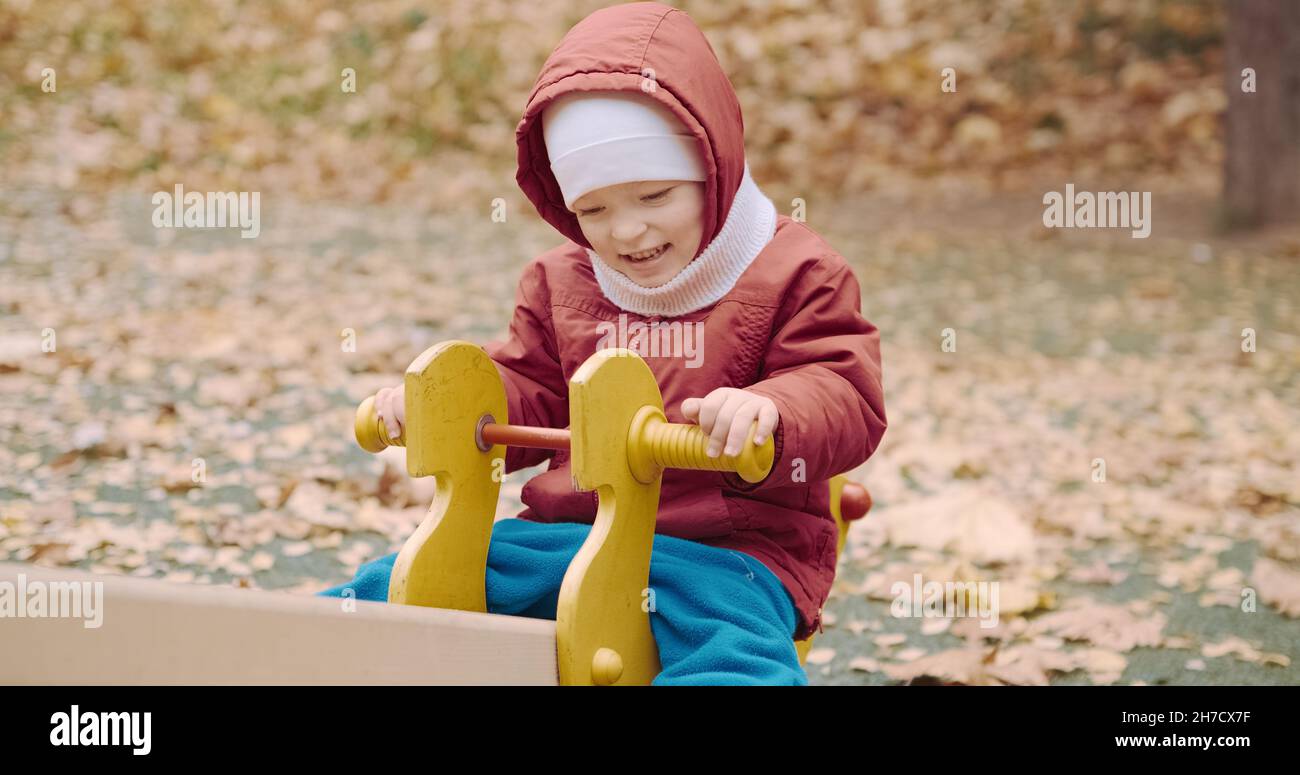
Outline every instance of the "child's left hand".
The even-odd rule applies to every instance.
[[[754,441],[760,445],[774,432],[779,420],[779,412],[774,402],[767,397],[736,388],[722,387],[714,390],[703,398],[688,398],[681,404],[681,410],[687,419],[697,423],[710,438],[707,453],[709,457],[717,457],[725,445],[725,454],[731,456],[739,453],[754,420],[759,420]]]

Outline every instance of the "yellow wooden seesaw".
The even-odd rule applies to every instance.
[[[754,428],[738,456],[706,457],[707,436],[695,425],[667,423],[654,375],[634,351],[605,349],[588,359],[570,381],[570,430],[509,426],[504,388],[495,365],[480,346],[451,340],[428,348],[405,372],[406,420],[404,438],[390,441],[368,398],[356,411],[355,434],[362,447],[374,453],[391,444],[406,444],[409,475],[436,477],[435,498],[425,518],[400,551],[390,580],[389,601],[395,605],[221,587],[206,587],[0,563],[0,583],[83,589],[91,601],[95,584],[102,585],[102,622],[95,628],[79,617],[0,619],[0,683],[278,683],[648,684],[660,669],[647,611],[643,610],[662,470],[668,467],[734,471],[747,481],[762,481],[772,466],[773,444],[753,445]],[[575,488],[598,493],[598,511],[591,532],[565,573],[554,622],[486,613],[486,562],[507,444],[570,450]],[[871,507],[866,489],[837,475],[831,482],[832,507],[842,551],[849,524]],[[802,661],[812,638],[795,643]]]

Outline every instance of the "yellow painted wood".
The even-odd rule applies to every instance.
[[[556,648],[558,675],[561,684],[632,685],[650,683],[661,669],[648,617],[649,569],[662,473],[666,467],[735,471],[747,481],[757,482],[768,476],[774,457],[774,441],[753,445],[756,423],[739,455],[710,458],[705,453],[709,439],[697,425],[667,423],[654,375],[635,351],[608,348],[591,356],[570,381],[571,461],[575,489],[598,493],[598,510],[591,532],[566,572],[557,605]],[[485,416],[507,424],[505,391],[496,368],[480,346],[452,340],[430,348],[408,368],[406,376],[407,425],[402,438],[390,440],[369,399],[358,409],[354,430],[362,447],[375,452],[391,444],[408,444],[408,472],[413,476],[435,475],[438,487],[428,515],[400,552],[390,585],[390,602],[484,612],[486,559],[498,492],[504,447],[478,450],[475,432]],[[840,494],[846,480],[841,475],[831,481],[831,510],[839,529],[837,558],[845,543],[848,526],[841,517]],[[802,663],[812,645],[812,637],[795,643]]]
[[[360,447],[364,450],[373,454],[381,452],[388,446],[405,446],[405,426],[397,440],[389,439],[386,426],[378,416],[375,406],[375,395],[365,399],[358,407],[354,421],[354,435]]]
[[[626,452],[631,421],[644,405],[663,411],[662,397],[653,375],[643,360],[630,350],[612,348],[597,352],[580,367],[570,381],[571,463],[575,489],[598,492],[599,504],[592,531],[566,571],[557,606],[557,659],[561,684],[647,685],[661,669],[651,629],[647,608],[649,571],[660,485],[657,475],[649,483],[638,481],[629,468]]]
[[[480,346],[455,339],[429,348],[410,365],[405,374],[407,470],[412,477],[435,476],[435,497],[425,518],[405,543],[396,560],[390,581],[389,602],[470,611],[486,612],[486,577],[487,557],[504,465],[505,447],[496,444],[485,452],[477,448],[476,430],[483,415],[491,415],[494,422],[507,423],[507,397],[497,367]],[[377,433],[387,438],[381,426]]]
[[[844,519],[841,506],[841,497],[844,487],[848,481],[847,477],[843,475],[836,475],[830,481],[830,509],[837,526],[838,531],[836,557],[841,555],[847,539],[847,533],[852,523]]]
[[[761,446],[752,444],[756,423],[739,455],[710,458],[705,454],[708,438],[697,425],[666,423],[662,398],[652,372],[636,352],[612,347],[595,353],[570,380],[571,461],[575,489],[598,492],[598,512],[590,535],[568,569],[561,589],[557,614],[557,650],[561,684],[633,685],[649,683],[661,669],[649,622],[649,569],[662,474],[665,467],[736,471],[749,481],[762,481],[772,468],[774,445],[770,438]]]
[[[761,482],[769,474],[774,458],[774,440],[770,437],[761,445],[754,445],[758,422],[754,420],[739,454],[710,457],[706,454],[710,438],[698,425],[668,423],[661,408],[648,405],[643,407],[635,414],[628,438],[627,451],[628,465],[639,482],[649,482],[652,478],[660,476],[666,467],[701,470],[734,471],[745,481],[753,483]]]

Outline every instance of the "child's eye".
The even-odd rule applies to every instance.
[[[643,196],[643,200],[652,201],[656,201],[660,199],[665,196],[668,192],[672,190],[671,187],[655,193],[644,197]]]
[[[594,208],[587,210],[579,210],[576,214],[580,217],[596,214],[604,208]]]

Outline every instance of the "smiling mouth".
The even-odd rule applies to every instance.
[[[643,251],[631,254],[619,254],[621,258],[634,264],[639,264],[651,261],[661,256],[671,247],[671,243],[666,243],[650,251]]]

